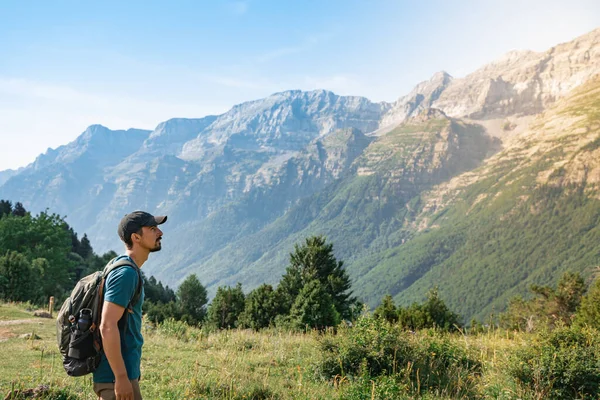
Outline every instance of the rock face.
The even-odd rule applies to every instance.
[[[122,248],[115,231],[122,214],[137,209],[169,215],[169,224],[165,227],[164,248],[145,269],[168,285],[177,285],[187,274],[195,271],[211,292],[220,284],[235,284],[238,279],[249,289],[265,281],[277,283],[293,244],[309,234],[323,233],[333,240],[352,277],[365,286],[364,293],[379,293],[382,277],[395,276],[382,266],[385,252],[434,227],[432,215],[443,210],[459,197],[460,189],[472,184],[485,185],[486,168],[494,165],[501,142],[491,137],[483,126],[492,120],[537,114],[564,100],[564,96],[587,82],[600,72],[600,29],[543,53],[513,52],[463,78],[455,79],[441,71],[392,104],[374,103],[362,97],[339,96],[327,91],[287,91],[236,106],[224,114],[195,119],[176,118],[162,123],[152,132],[143,130],[113,131],[98,125],[89,127],[77,140],[39,156],[34,163],[18,171],[0,171],[0,199],[19,201],[33,213],[47,209],[67,217],[67,221],[79,234],[87,233],[96,252]],[[536,183],[598,181],[598,169],[588,151],[574,154],[570,162],[577,166],[556,174],[551,167],[540,168]],[[557,122],[557,129],[517,131],[502,145],[516,154],[536,146],[533,136],[561,132],[562,115],[552,117]],[[405,290],[418,276],[409,274],[385,287]],[[594,131],[594,121],[569,134],[580,135]],[[592,137],[586,136],[590,148],[596,148]]]
[[[159,124],[144,143],[140,152],[143,153],[149,152],[161,154],[167,154],[175,156],[179,155],[185,143],[194,139],[211,124],[217,119],[217,116],[208,116],[200,119],[195,119],[175,118]]]
[[[597,29],[570,42],[558,45],[542,53],[527,51],[517,51],[509,53],[499,60],[485,66],[462,79],[454,79],[433,103],[433,107],[441,109],[449,115],[455,117],[468,117],[476,119],[484,119],[504,117],[511,115],[538,114],[555,101],[586,81],[599,72],[600,58],[600,29]]]
[[[385,103],[373,103],[362,97],[339,96],[324,90],[305,92],[294,90],[275,94],[265,99],[244,103],[234,107],[230,111],[216,119],[201,135],[185,144],[180,156],[184,160],[200,160],[213,148],[229,144],[235,148],[247,150],[272,149],[279,151],[299,151],[314,139],[339,129],[356,128],[364,132],[370,132],[377,129],[382,115],[390,106]]]
[[[422,111],[430,108],[452,81],[452,77],[443,70],[433,75],[431,79],[427,81],[419,83],[408,95],[402,97],[392,104],[391,109],[382,117],[380,131],[388,131],[410,117],[417,114]]]

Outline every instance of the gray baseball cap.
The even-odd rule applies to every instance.
[[[131,238],[131,234],[139,232],[144,226],[150,227],[160,225],[167,221],[167,216],[154,216],[149,213],[142,211],[135,211],[125,215],[121,220],[118,227],[118,233],[121,240],[125,242]]]

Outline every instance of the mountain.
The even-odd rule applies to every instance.
[[[510,52],[502,58],[483,67],[461,79],[454,79],[432,104],[432,106],[443,110],[449,115],[455,117],[468,117],[476,119],[504,118],[508,116],[538,114],[551,104],[585,82],[597,73],[600,60],[600,29],[597,29],[572,41],[555,46],[545,52],[519,51]]]
[[[0,171],[0,186],[2,185],[9,179],[13,176],[18,175],[16,174],[20,173],[21,169],[14,170],[10,169],[6,170]]]
[[[408,95],[402,97],[392,104],[391,109],[383,116],[380,131],[388,130],[398,125],[412,116],[432,107],[434,102],[439,98],[442,93],[450,84],[452,80],[451,76],[442,70],[434,75],[430,80],[419,83]]]
[[[375,302],[374,292],[390,292],[400,302],[405,304],[423,297],[424,291],[435,285],[439,286],[441,296],[448,300],[449,305],[463,315],[483,318],[493,312],[502,310],[512,296],[525,293],[531,284],[554,285],[560,275],[566,271],[580,272],[589,277],[600,263],[600,112],[600,77],[596,76],[537,117],[529,130],[507,144],[505,149],[492,157],[482,166],[421,194],[419,210],[414,220],[419,232],[414,239],[400,246],[389,248],[378,264],[356,282],[361,294]]]
[[[234,284],[239,281],[255,286],[265,281],[273,283],[277,282],[294,243],[311,234],[324,234],[335,243],[337,256],[350,262],[360,254],[368,254],[402,242],[407,234],[402,228],[409,213],[410,201],[420,192],[461,172],[474,168],[490,153],[495,151],[499,144],[495,139],[489,136],[479,127],[450,119],[437,110],[427,110],[422,114],[373,141],[353,163],[345,176],[312,196],[305,198],[279,218],[252,235],[244,235],[233,241],[210,257],[190,265],[188,269],[197,272],[200,278],[212,285]],[[355,279],[357,271],[349,267],[350,275]]]
[[[224,114],[194,119],[176,118],[160,123],[154,131],[135,130],[115,131],[92,125],[73,142],[40,155],[35,162],[18,171],[0,171],[0,198],[21,202],[34,213],[47,208],[64,216],[77,232],[88,234],[96,252],[122,248],[115,231],[122,214],[137,209],[169,215],[161,250],[144,267],[147,273],[172,286],[194,272],[213,294],[218,286],[242,282],[247,291],[264,282],[278,283],[294,244],[311,234],[324,234],[334,243],[335,255],[344,260],[356,293],[373,307],[388,292],[402,305],[421,299],[428,289],[437,285],[444,299],[466,318],[481,317],[503,308],[511,295],[525,292],[529,283],[551,283],[562,270],[573,269],[586,273],[600,262],[597,232],[598,204],[598,77],[600,70],[600,29],[544,52],[514,51],[460,79],[441,71],[392,103],[374,103],[363,97],[341,96],[324,90],[304,91],[290,90],[238,105]]]
[[[77,227],[90,227],[97,219],[103,203],[113,194],[112,189],[104,180],[105,173],[139,148],[151,132],[136,129],[113,131],[99,125],[90,126],[73,143],[50,150],[36,158],[34,162],[6,181],[1,188],[2,197],[22,202],[27,209],[37,212],[47,208],[62,215],[72,216],[68,221]]]

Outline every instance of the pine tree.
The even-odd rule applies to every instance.
[[[340,315],[336,310],[332,298],[319,280],[315,279],[306,284],[301,290],[291,308],[290,317],[293,326],[299,329],[322,329],[329,327],[336,326],[340,321]]]
[[[306,239],[302,246],[296,244],[294,252],[290,254],[290,263],[277,289],[282,303],[282,308],[284,313],[291,311],[291,307],[304,286],[316,279],[322,284],[323,288],[331,297],[336,312],[340,314],[341,318],[350,318],[352,304],[357,300],[352,297],[350,278],[343,267],[343,261],[337,261],[333,253],[333,244],[327,244],[324,236],[313,236]]]
[[[93,250],[87,234],[84,234],[80,242],[78,254],[84,259],[88,259],[93,253]]]

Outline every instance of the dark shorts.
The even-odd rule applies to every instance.
[[[98,395],[98,399],[105,400],[116,400],[116,396],[114,390],[114,383],[94,383],[93,388],[94,392]],[[134,394],[134,400],[142,400],[142,397],[139,384],[139,379],[134,379],[136,380],[131,380],[132,385]]]

